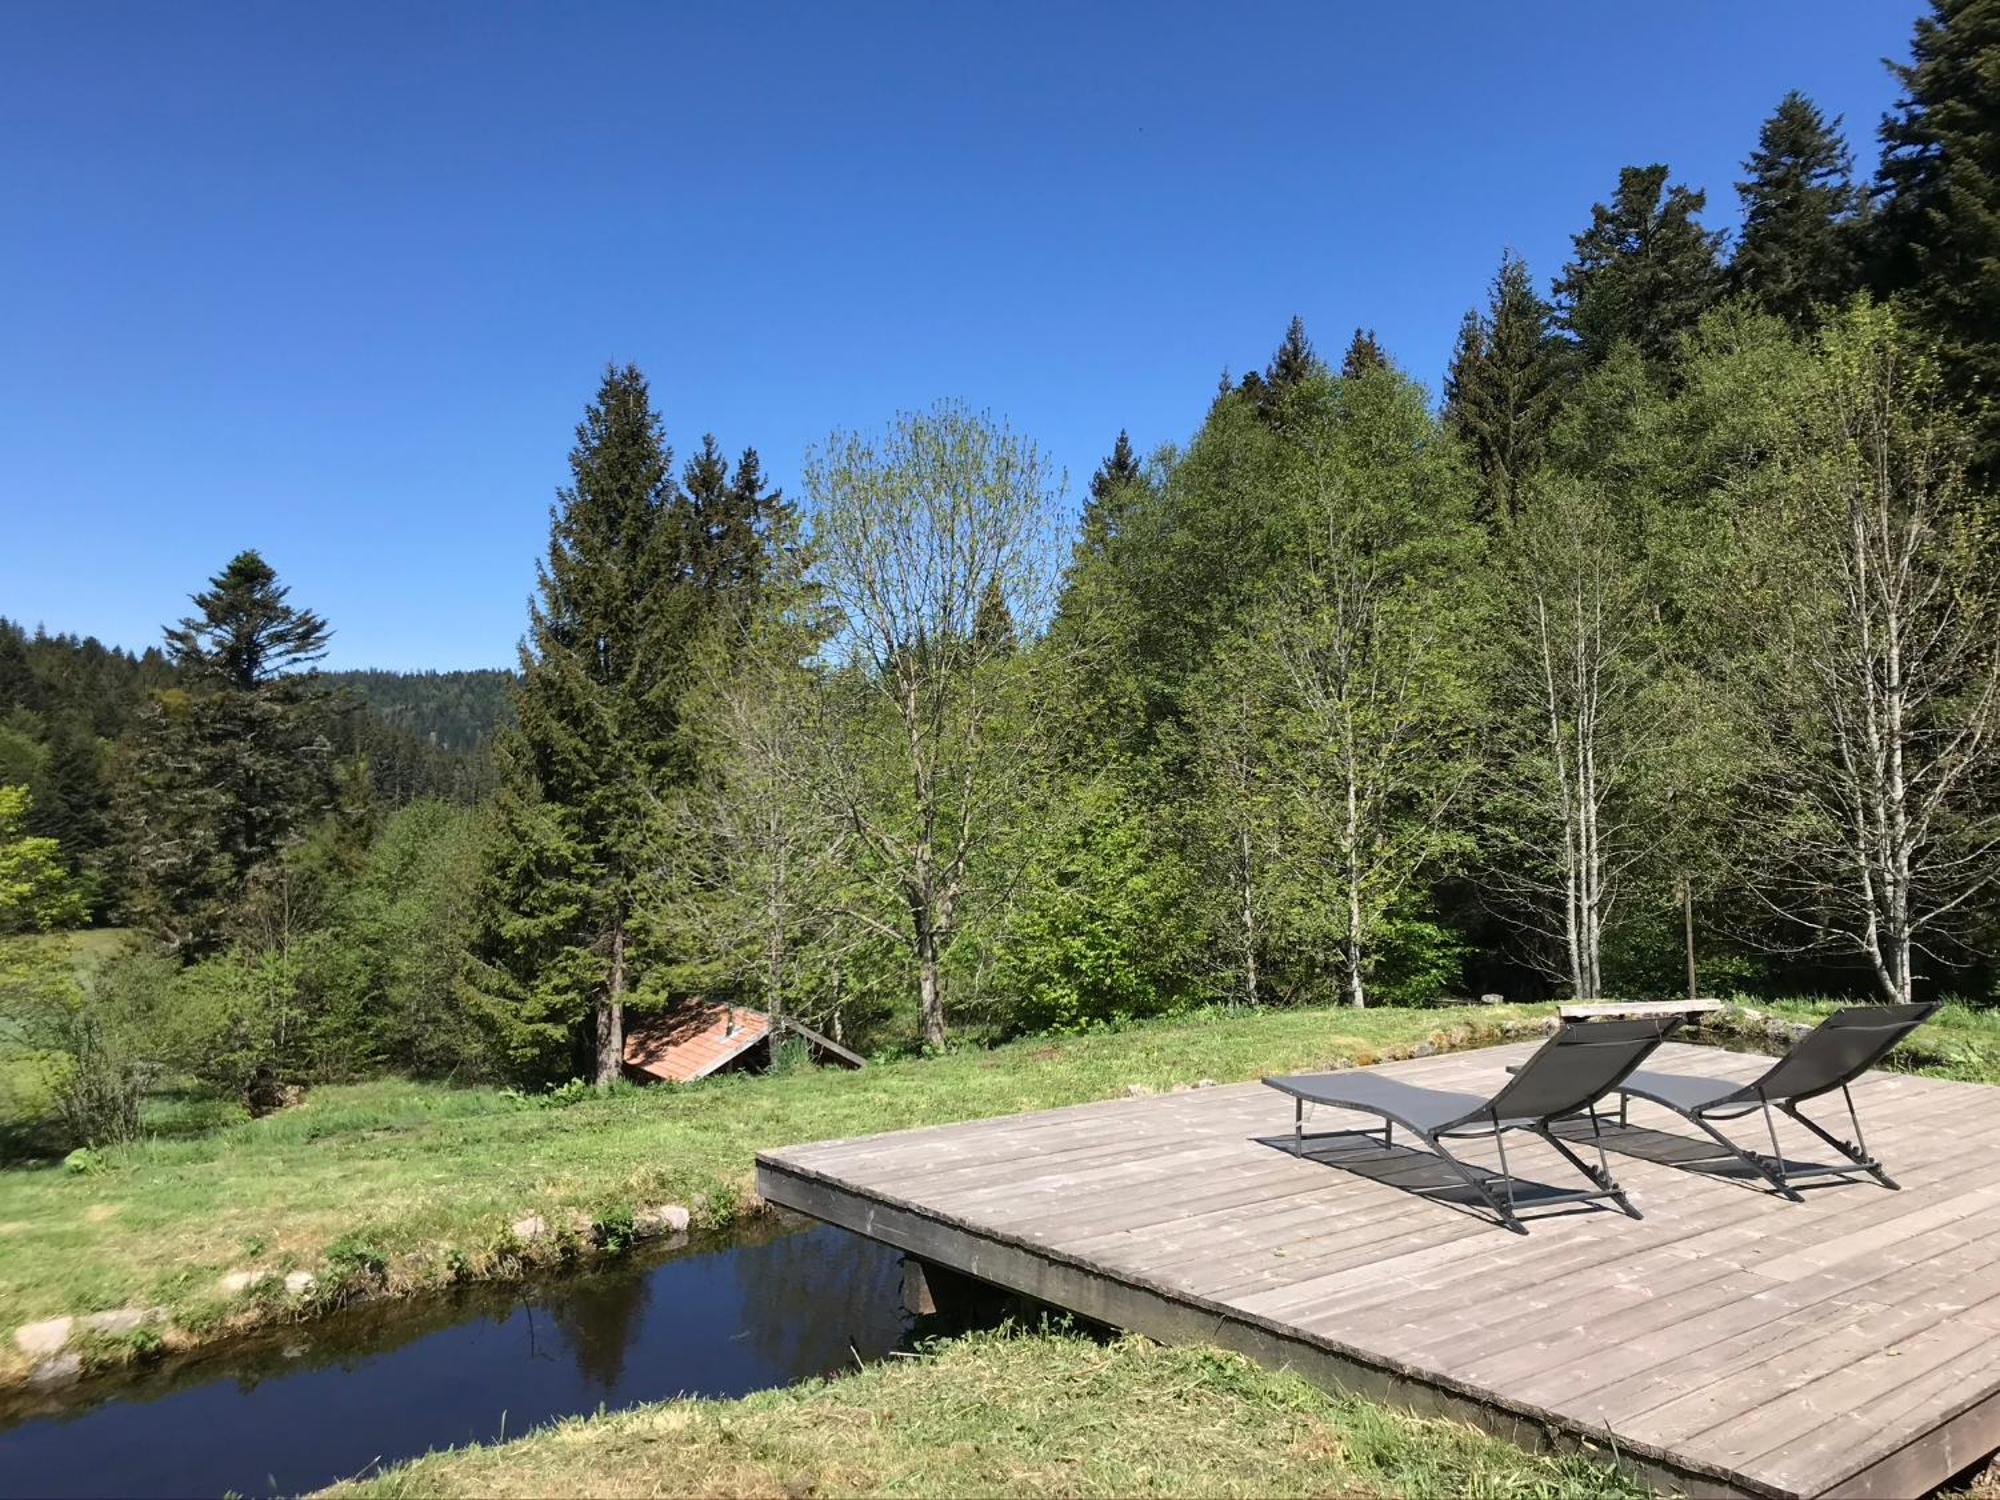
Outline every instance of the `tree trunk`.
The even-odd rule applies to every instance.
[[[1361,895],[1361,871],[1355,830],[1352,826],[1354,799],[1350,786],[1350,825],[1347,843],[1347,932],[1348,1002],[1352,1007],[1363,1008],[1366,1004],[1364,971],[1363,914]]]
[[[1342,720],[1346,795],[1344,834],[1348,915],[1347,929],[1348,1003],[1355,1008],[1365,1008],[1366,998],[1363,966],[1364,932],[1359,794],[1353,709],[1350,705]]]
[[[1241,920],[1243,961],[1243,1000],[1248,1007],[1257,1004],[1259,977],[1258,973],[1251,834],[1246,823],[1240,830]]]
[[[604,1088],[621,1076],[623,1048],[622,1002],[626,989],[625,933],[621,919],[614,927],[611,937],[611,964],[606,986],[599,996],[595,1009],[595,1061],[594,1084]]]
[[[941,1049],[946,1045],[941,968],[934,935],[927,921],[920,924],[916,947],[919,971],[921,1024],[924,1044],[932,1049]]]
[[[1698,990],[1694,914],[1691,881],[1683,877],[1681,887],[1686,967],[1686,996],[1691,1001],[1697,998]]]

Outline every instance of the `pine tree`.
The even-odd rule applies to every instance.
[[[1649,360],[1664,361],[1673,353],[1677,341],[1715,301],[1723,283],[1718,257],[1723,235],[1703,229],[1697,217],[1705,206],[1705,193],[1668,183],[1669,169],[1663,164],[1623,168],[1613,203],[1593,205],[1591,228],[1574,237],[1575,256],[1554,288],[1566,323],[1589,363],[1598,364],[1618,342],[1632,342]]]
[[[1896,113],[1884,117],[1880,127],[1882,156],[1873,194],[1880,205],[1869,231],[1876,289],[1901,296],[1921,329],[1937,341],[1948,384],[1958,396],[1986,406],[1976,436],[1975,466],[1987,478],[2000,476],[2000,281],[2000,4],[1993,0],[1932,0],[1931,14],[1916,21],[1909,65],[1891,65],[1903,91]]]
[[[1798,326],[1810,320],[1814,309],[1843,301],[1857,286],[1857,219],[1863,196],[1851,180],[1852,155],[1839,133],[1839,118],[1829,122],[1803,93],[1789,92],[1761,128],[1757,150],[1743,163],[1747,179],[1735,184],[1743,207],[1743,230],[1730,269],[1732,284],[1771,312]]]
[[[708,626],[706,580],[736,532],[727,519],[727,478],[712,442],[689,468],[689,481],[705,491],[699,502],[677,489],[663,427],[639,370],[609,369],[579,428],[570,459],[572,479],[551,510],[551,536],[521,652],[515,727],[503,738],[504,781],[495,805],[498,831],[486,876],[485,915],[473,983],[522,1071],[550,1077],[581,1061],[599,1085],[616,1080],[623,1060],[623,1004],[641,976],[631,923],[664,798],[691,774],[678,716],[695,644]]]
[[[1353,379],[1373,371],[1389,368],[1389,362],[1372,329],[1367,330],[1357,327],[1343,360],[1341,375],[1343,379]]]
[[[237,555],[193,601],[199,611],[165,632],[168,652],[182,685],[156,694],[134,733],[117,807],[133,916],[185,957],[197,956],[217,946],[249,880],[324,810],[331,798],[328,696],[302,670],[323,657],[330,632],[321,616],[290,604],[274,570],[253,550]]]
[[[1569,357],[1555,324],[1555,310],[1535,292],[1526,264],[1520,257],[1507,253],[1491,284],[1487,312],[1467,312],[1445,381],[1445,421],[1470,447],[1481,476],[1481,516],[1486,519],[1519,513],[1524,486],[1541,461],[1569,379]]]

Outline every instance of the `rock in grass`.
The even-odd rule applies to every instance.
[[[285,1291],[293,1297],[302,1297],[313,1291],[317,1283],[317,1278],[313,1273],[301,1270],[288,1273],[284,1279]]]
[[[14,1342],[22,1352],[31,1356],[55,1355],[68,1341],[76,1320],[68,1315],[22,1325],[14,1331]]]
[[[510,1233],[515,1240],[523,1244],[532,1244],[549,1238],[551,1231],[547,1222],[540,1214],[531,1214],[513,1222],[510,1226]]]
[[[224,1274],[219,1281],[220,1288],[225,1295],[238,1296],[253,1289],[272,1277],[274,1273],[264,1270],[236,1270]]]
[[[639,1209],[634,1213],[632,1224],[634,1235],[641,1238],[651,1238],[667,1235],[686,1235],[691,1221],[691,1211],[683,1205],[668,1203]]]
[[[82,1357],[77,1351],[67,1351],[39,1361],[28,1373],[27,1382],[30,1387],[43,1388],[70,1384],[81,1377],[83,1366]]]
[[[86,1315],[82,1320],[83,1326],[91,1332],[115,1336],[132,1333],[147,1325],[164,1319],[167,1310],[157,1307],[148,1308],[126,1307]]]

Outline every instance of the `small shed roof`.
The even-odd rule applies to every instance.
[[[766,1038],[770,1031],[770,1018],[760,1011],[692,1000],[666,1015],[634,1021],[626,1030],[623,1061],[628,1069],[663,1081],[686,1082],[709,1075]]]

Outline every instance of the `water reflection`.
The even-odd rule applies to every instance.
[[[518,1434],[555,1417],[686,1393],[729,1397],[839,1369],[899,1347],[910,1326],[900,1307],[900,1259],[888,1248],[830,1227],[765,1226],[729,1242],[528,1289],[475,1289],[418,1307],[366,1309],[307,1331],[297,1328],[218,1358],[106,1381],[23,1414],[0,1437],[0,1496],[248,1494],[295,1493],[436,1447]]]

